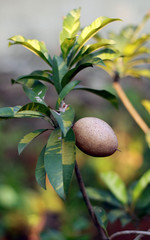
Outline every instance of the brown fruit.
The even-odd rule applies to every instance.
[[[75,123],[73,127],[76,139],[76,145],[80,150],[89,155],[96,157],[103,157],[111,155],[117,150],[118,144],[117,138],[114,132],[110,126],[104,121],[100,119],[92,117],[84,117],[86,118],[82,118]]]

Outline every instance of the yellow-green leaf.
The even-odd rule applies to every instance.
[[[36,40],[37,39],[28,39],[20,35],[15,35],[17,36],[14,36],[9,39],[12,42],[9,42],[9,46],[17,44],[23,45],[23,46],[31,51],[35,54],[40,57],[50,66],[52,66],[52,60],[49,54],[44,42]]]
[[[75,9],[71,11],[67,14],[68,15],[64,17],[63,24],[63,28],[60,34],[60,45],[62,45],[62,43],[63,43],[65,39],[69,39],[75,37],[80,28],[80,8],[76,9]]]
[[[62,137],[62,133],[60,129],[56,129],[54,130],[53,130],[48,140],[45,152],[44,163],[46,172],[48,176],[49,180],[57,194],[63,199],[65,199],[68,192],[73,172],[75,161],[75,139],[74,134],[72,129],[70,129],[66,136],[67,137]]]
[[[18,145],[18,153],[21,154],[23,150],[27,147],[30,142],[44,132],[48,130],[46,129],[38,129],[34,131],[29,133],[23,137],[20,141]]]
[[[45,145],[41,152],[38,158],[35,171],[35,175],[37,183],[43,188],[46,189],[46,173],[44,163],[44,158],[45,150],[46,146]]]
[[[108,172],[102,173],[100,174],[100,178],[101,178],[108,188],[114,195],[118,200],[124,204],[127,204],[128,201],[127,192],[124,182],[123,182],[117,173],[110,171]]]
[[[149,183],[150,185],[150,170],[149,170],[147,171],[146,171],[138,181],[136,185],[133,190],[132,195],[132,200],[134,204],[135,204],[138,199],[144,190],[148,185]]]

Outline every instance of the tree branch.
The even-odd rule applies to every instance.
[[[149,132],[150,130],[150,129],[146,123],[144,121],[139,114],[135,109],[127,97],[124,91],[119,83],[119,77],[117,74],[114,79],[113,86],[121,100],[124,105],[132,117],[139,126],[143,131],[145,134]]]
[[[109,240],[104,233],[104,232],[98,221],[91,204],[89,199],[87,195],[85,190],[85,186],[77,164],[77,163],[76,161],[75,168],[75,172],[76,176],[79,186],[81,192],[86,205],[87,205],[88,211],[95,226],[96,227],[99,234],[100,240]]]
[[[150,236],[150,232],[142,231],[127,230],[123,231],[117,232],[113,234],[110,236],[110,240],[111,240],[117,237],[117,236],[124,235],[136,234],[136,235],[140,234],[141,235]]]

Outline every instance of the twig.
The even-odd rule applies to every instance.
[[[146,123],[144,121],[139,114],[135,109],[127,97],[124,91],[119,83],[119,77],[117,74],[114,79],[113,86],[121,100],[128,111],[135,121],[143,131],[145,134],[149,132],[150,130],[150,129]]]
[[[150,236],[150,232],[142,231],[127,230],[123,231],[117,232],[113,234],[110,236],[110,240],[111,240],[117,237],[117,236],[124,235],[136,234],[136,235],[140,234],[141,235]]]
[[[85,186],[77,164],[77,163],[76,161],[75,168],[75,172],[76,176],[80,189],[81,192],[86,205],[87,205],[88,210],[94,224],[97,229],[97,230],[99,234],[100,240],[109,240],[104,233],[104,232],[98,221],[93,209],[89,199],[87,195],[85,190]]]
[[[138,240],[142,239],[143,235],[141,234],[137,236],[134,240]],[[150,230],[149,228],[147,232],[150,232]]]

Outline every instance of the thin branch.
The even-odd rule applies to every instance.
[[[143,238],[143,235],[141,234],[137,236],[134,240],[139,240]],[[150,232],[150,230],[149,228],[147,232]]]
[[[110,240],[111,240],[117,237],[117,236],[124,235],[129,235],[133,234],[138,235],[138,234],[148,236],[150,236],[150,232],[142,231],[127,230],[123,231],[117,232],[113,234],[110,236]]]
[[[109,240],[104,233],[104,232],[98,221],[93,209],[89,199],[87,195],[85,190],[85,186],[77,164],[77,163],[76,161],[75,168],[75,172],[76,176],[79,186],[81,192],[86,205],[87,205],[88,210],[94,224],[97,229],[97,230],[99,234],[100,240]]]
[[[150,128],[148,126],[136,110],[131,103],[127,97],[118,80],[118,76],[116,76],[113,83],[113,86],[121,100],[128,111],[135,121],[143,131],[145,134],[149,132],[150,130]]]

